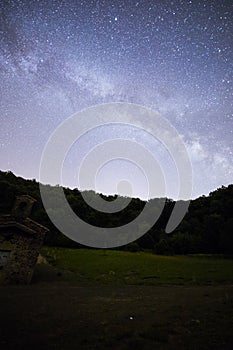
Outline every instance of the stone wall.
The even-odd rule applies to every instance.
[[[40,249],[43,243],[44,236],[48,230],[47,228],[32,220],[29,217],[33,205],[36,201],[35,199],[27,195],[16,196],[14,205],[10,214],[0,216],[0,250],[1,254],[0,269],[0,283],[9,284],[26,284],[30,283],[33,273],[34,268],[36,264]]]
[[[30,283],[33,273],[34,268],[39,254],[40,249],[43,243],[44,234],[41,232],[37,232],[36,235],[24,234],[26,233],[16,228],[5,228],[0,230],[0,250],[5,250],[11,251],[7,259],[5,266],[1,268],[0,273],[0,282],[7,284],[26,284]]]

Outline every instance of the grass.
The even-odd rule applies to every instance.
[[[160,256],[144,252],[139,252],[135,253],[109,250],[101,250],[52,248],[44,247],[41,253],[52,266],[56,268],[57,274],[61,280],[69,280],[91,284],[137,285],[164,285],[168,284],[183,285],[203,285],[226,284],[233,283],[233,260],[219,257],[205,256]],[[46,272],[46,268],[42,271],[39,266],[39,272],[41,279]]]
[[[0,288],[1,311],[0,326],[0,350],[42,350],[77,350],[105,350],[109,349],[120,350],[138,349],[142,350],[211,349],[232,350],[233,338],[232,332],[233,312],[233,285],[195,286],[119,286],[112,285],[98,286],[75,286],[71,283],[36,283],[29,286],[9,286]]]
[[[109,349],[120,350],[138,349],[143,350],[218,349],[231,350],[233,342],[232,328],[233,320],[233,260],[210,256],[159,256],[144,252],[134,253],[106,250],[80,250],[43,247],[35,273],[35,278],[32,284],[27,286],[5,286],[0,289],[1,312],[0,325],[0,350],[41,349],[71,350],[75,349],[88,350],[105,350]]]

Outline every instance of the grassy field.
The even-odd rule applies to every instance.
[[[78,349],[85,350],[127,350],[131,349],[149,350],[153,349],[164,350],[203,350],[233,350],[233,336],[232,328],[233,320],[233,260],[207,256],[175,256],[171,257],[159,256],[148,253],[133,253],[104,250],[80,250],[49,248],[44,247],[31,286],[6,286],[0,288],[0,350],[74,350]]]
[[[42,254],[49,263],[59,271],[57,273],[61,280],[70,280],[74,282],[89,284],[139,285],[162,285],[166,284],[187,285],[203,285],[226,284],[233,283],[233,259],[227,259],[210,256],[160,256],[149,253],[141,252],[134,253],[110,250],[88,250],[83,249],[77,250],[73,249],[51,248],[43,248]],[[38,267],[39,278],[43,279],[47,269]]]

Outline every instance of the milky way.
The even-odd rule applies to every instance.
[[[155,109],[175,127],[185,142],[193,165],[194,179],[193,197],[207,193],[217,187],[233,182],[233,87],[232,83],[233,63],[233,1],[194,1],[175,0],[171,1],[33,1],[1,1],[1,40],[0,63],[1,91],[0,120],[0,169],[12,171],[19,175],[29,178],[38,178],[39,166],[42,150],[50,135],[61,122],[74,113],[92,105],[111,102],[127,102],[140,104]],[[96,143],[123,133],[144,144],[150,143],[144,134],[133,129],[119,130],[109,129],[98,131],[80,141],[78,148],[68,158],[65,185],[75,187],[73,171],[86,151]],[[106,193],[111,193],[111,183],[118,180],[112,166],[107,166],[106,172],[111,180],[107,181],[103,173],[98,188]],[[130,166],[122,162],[118,164],[118,175],[124,178],[124,172],[131,171]],[[144,185],[139,176],[134,194],[143,197]],[[174,198],[171,181],[167,195]],[[150,150],[156,152],[153,146],[147,145]]]

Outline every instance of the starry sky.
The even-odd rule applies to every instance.
[[[193,198],[207,194],[216,188],[233,182],[233,86],[232,82],[233,64],[233,2],[229,0],[153,0],[131,0],[41,1],[1,0],[0,5],[0,31],[1,35],[0,56],[0,170],[10,170],[21,177],[38,179],[41,154],[50,135],[65,119],[84,108],[103,103],[116,102],[136,103],[156,110],[174,126],[185,142],[193,166]],[[109,139],[125,137],[141,143],[156,155],[167,176],[167,196],[176,199],[176,179],[173,175],[174,165],[170,166],[163,149],[144,132],[132,127],[105,126],[84,136],[71,150],[64,164],[63,186],[76,187],[77,171],[83,157],[94,146]],[[135,165],[123,160],[115,160],[102,168],[97,177],[97,190],[106,193],[115,193],[115,182],[128,176],[133,184],[133,196],[144,198],[146,182],[142,174]]]

